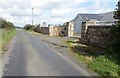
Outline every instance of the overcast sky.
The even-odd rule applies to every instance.
[[[9,21],[14,23],[16,26],[20,26],[22,27],[26,24],[31,24],[31,20],[32,10],[31,8],[34,8],[34,24],[38,24],[44,22],[46,22],[48,24],[61,24],[65,22],[69,21],[75,18],[75,16],[79,13],[103,13],[113,11],[116,7],[116,5],[118,0],[0,0],[0,17],[2,17]]]

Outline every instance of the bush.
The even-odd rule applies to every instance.
[[[15,34],[16,33],[14,24],[10,22],[7,21],[1,17],[0,18],[0,25],[1,23],[0,27],[1,25],[0,30],[0,37],[1,35],[0,44],[0,54],[2,53],[2,49],[3,51],[4,49],[9,42],[13,37]]]
[[[15,29],[15,27],[13,23],[9,22],[2,18],[0,18],[0,22],[2,26],[0,28],[4,29],[8,31],[12,31],[10,30]]]
[[[110,52],[118,54],[119,57],[120,53],[120,49],[119,47],[120,45],[120,40],[119,42],[120,38],[120,1],[118,1],[118,4],[116,10],[114,14],[114,18],[117,19],[116,24],[112,26],[111,31],[112,36],[111,34],[112,37],[110,45]]]
[[[24,27],[25,30],[33,30],[33,26],[29,24],[26,24]]]

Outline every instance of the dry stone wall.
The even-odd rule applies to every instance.
[[[85,31],[87,32],[84,32],[85,26],[82,27],[83,31],[81,37],[81,43],[85,43],[84,44],[96,46],[105,48],[109,42],[110,38],[110,30],[111,26],[100,26],[96,25],[98,26],[92,25],[94,26],[88,26],[87,30]]]

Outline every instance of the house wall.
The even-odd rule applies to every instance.
[[[110,31],[109,33],[111,26],[107,26],[103,25],[104,26],[100,26],[96,25],[98,26],[94,25],[91,25],[90,27],[89,25],[86,32],[84,32],[85,26],[82,27],[82,31],[83,31],[81,35],[81,40],[80,38],[81,43],[89,45],[97,46],[100,47],[105,48],[109,42],[110,38]]]
[[[83,19],[78,15],[74,21],[74,35],[78,34],[82,34],[81,33],[82,21]]]
[[[50,36],[54,36],[53,26],[49,26],[49,34]]]
[[[74,32],[74,21],[70,21],[68,25],[68,36],[71,37],[73,36]]]

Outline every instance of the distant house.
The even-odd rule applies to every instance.
[[[105,22],[112,23],[116,20],[112,17],[114,16],[114,12],[106,12],[108,13],[94,14],[88,14],[84,13],[86,14],[82,13],[79,13],[74,19],[69,22],[69,23],[73,22],[71,23],[74,24],[73,28],[74,28],[73,32],[74,31],[73,35],[75,36],[79,35],[79,37],[82,31],[82,22],[93,20],[95,20],[99,22]]]

